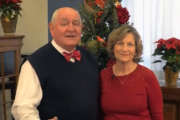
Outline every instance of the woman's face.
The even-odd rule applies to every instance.
[[[114,52],[113,50],[115,58],[117,62],[126,63],[134,62],[133,61],[133,59],[136,53],[135,54],[136,50],[136,49],[134,37],[132,33],[128,33],[124,38],[122,41],[118,41],[115,45],[114,48]]]

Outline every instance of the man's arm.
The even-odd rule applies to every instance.
[[[39,105],[42,98],[42,89],[40,85],[39,79],[35,71],[32,67],[28,60],[23,65],[21,69],[21,70],[18,83],[15,100],[12,107],[12,113],[15,119],[16,120],[40,120],[39,115],[39,111],[38,113],[37,106]]]

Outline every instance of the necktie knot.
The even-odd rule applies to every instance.
[[[68,62],[73,58],[74,59],[78,61],[82,60],[81,59],[81,55],[79,50],[75,50],[71,53],[63,52],[63,55]]]

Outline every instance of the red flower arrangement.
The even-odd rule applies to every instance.
[[[128,22],[130,16],[129,13],[127,9],[122,7],[121,4],[117,4],[119,5],[116,5],[117,14],[118,18],[120,24],[124,24]]]
[[[8,20],[13,19],[19,15],[21,15],[20,11],[22,10],[20,6],[20,3],[23,1],[19,0],[0,0],[0,16],[4,18],[6,18],[6,20]]]
[[[157,47],[154,52],[153,55],[153,56],[160,55],[162,60],[165,60],[166,62],[165,67],[164,65],[164,70],[167,66],[174,72],[176,72],[180,70],[180,39],[174,38],[170,38],[166,40],[164,39],[158,39],[160,40],[156,41],[157,45]],[[161,62],[161,60],[157,60],[155,61],[154,62],[154,63]]]

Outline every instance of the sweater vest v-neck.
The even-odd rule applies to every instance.
[[[28,59],[38,76],[42,90],[43,95],[42,99],[38,108],[41,120],[46,120],[56,116],[60,119],[67,120],[98,120],[99,94],[99,86],[98,71],[96,62],[90,54],[83,49],[79,47],[76,48],[80,51],[82,56],[81,61],[76,61],[75,63],[67,62],[63,56],[54,48],[50,42],[41,48],[31,55]]]

